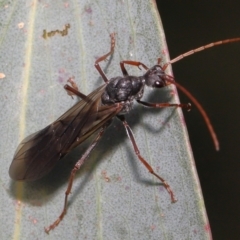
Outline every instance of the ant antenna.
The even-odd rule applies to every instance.
[[[202,106],[192,94],[184,87],[180,84],[174,81],[174,77],[167,75],[167,81],[173,84],[183,92],[195,105],[198,109],[202,116],[206,124],[211,136],[213,140],[213,142],[217,151],[219,150],[219,142],[216,134],[209,118],[206,112],[203,108]],[[226,44],[240,41],[240,38],[230,38],[232,39],[228,39],[215,42],[205,45],[195,49],[189,51],[176,57],[165,64],[162,68],[165,72],[165,70],[169,65],[174,63],[184,58],[196,53],[218,45]],[[158,59],[158,63],[162,60]]]

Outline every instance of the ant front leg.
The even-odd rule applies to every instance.
[[[102,77],[105,82],[106,83],[110,82],[109,81],[105,74],[101,68],[99,64],[100,62],[105,60],[106,58],[112,54],[113,54],[115,46],[115,33],[111,33],[113,34],[110,34],[111,42],[111,47],[109,52],[96,60],[95,62],[95,66],[99,73]]]
[[[137,100],[137,102],[145,106],[153,108],[157,108],[172,107],[177,107],[186,108],[188,112],[189,111],[191,110],[191,105],[190,103],[184,104],[179,103],[181,104],[162,103],[152,103],[146,102],[139,100]]]
[[[121,69],[124,76],[124,77],[128,76],[127,70],[126,69],[124,65],[124,64],[133,65],[131,66],[136,66],[140,69],[141,69],[140,66],[141,66],[146,70],[150,69],[147,67],[147,66],[140,62],[127,60],[125,61],[121,61],[120,64]]]

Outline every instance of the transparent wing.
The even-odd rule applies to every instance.
[[[37,180],[52,170],[58,160],[64,156],[71,150],[85,140],[120,112],[122,107],[120,104],[114,104],[110,106],[101,106],[101,97],[106,85],[103,85],[88,95],[86,100],[81,100],[54,122],[45,128],[27,137],[19,144],[10,167],[9,172],[10,177],[15,180]]]

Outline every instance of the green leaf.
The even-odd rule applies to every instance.
[[[145,168],[135,155],[121,123],[115,119],[98,146],[91,154],[86,163],[76,176],[70,198],[68,211],[63,221],[48,236],[44,231],[44,227],[52,223],[59,215],[62,209],[66,187],[71,169],[89,143],[83,144],[62,160],[49,175],[33,183],[23,183],[10,180],[7,172],[18,144],[24,137],[45,127],[71,107],[76,101],[67,95],[62,86],[67,83],[68,78],[74,76],[81,92],[88,94],[104,82],[93,65],[96,59],[110,50],[110,33],[116,32],[116,46],[114,55],[101,65],[109,78],[121,75],[120,60],[133,60],[140,61],[150,67],[157,63],[157,58],[161,57],[163,63],[168,61],[167,48],[163,30],[155,2],[148,0],[137,1],[129,0],[67,1],[35,1],[0,1],[0,71],[5,77],[0,79],[1,100],[0,105],[2,116],[0,132],[1,178],[1,198],[0,239],[181,239],[212,239],[190,145],[181,109],[148,109],[138,105],[125,117],[134,132],[137,144],[143,156],[156,171],[161,176],[168,181],[178,200],[175,204],[171,203],[169,195],[162,185]],[[179,102],[174,86],[162,90],[147,90],[144,99],[153,102]],[[141,75],[145,72],[134,67],[127,67],[130,74]],[[62,31],[67,29],[67,35]],[[70,23],[70,28],[65,26]]]

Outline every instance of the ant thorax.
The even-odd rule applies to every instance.
[[[102,104],[105,105],[111,105],[116,103],[120,103],[124,106],[119,114],[125,114],[129,112],[132,109],[134,100],[140,100],[142,97],[145,84],[145,81],[143,77],[129,76],[125,76],[127,77],[119,77],[111,78],[105,89],[104,93],[102,95]]]

